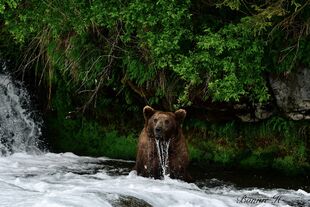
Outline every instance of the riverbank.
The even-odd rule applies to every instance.
[[[245,123],[233,121],[221,124],[207,124],[203,127],[199,126],[199,129],[203,128],[203,139],[199,138],[199,132],[197,139],[197,134],[190,132],[189,141],[193,147],[194,155],[192,160],[204,163],[213,163],[218,165],[238,167],[246,169],[263,170],[270,170],[272,169],[287,175],[291,175],[307,174],[309,171],[309,144],[308,133],[309,127],[308,122],[296,122],[280,117],[274,117],[258,123]],[[188,128],[195,132],[195,124],[188,126]]]
[[[309,127],[307,122],[295,122],[279,117],[274,117],[259,123],[245,123],[234,121],[223,123],[217,123],[205,122],[188,118],[185,122],[183,127],[189,147],[191,163],[206,168],[211,165],[227,168],[238,168],[248,170],[256,170],[260,171],[273,170],[281,174],[292,176],[306,175],[309,171],[309,144],[308,133]],[[46,119],[46,123],[49,147],[53,152],[65,152],[69,151],[79,155],[96,156],[94,157],[105,156],[117,159],[135,160],[137,142],[140,130],[143,128],[143,117],[141,117],[126,123],[114,121],[114,123],[110,120],[103,123],[92,119],[88,119],[83,116],[68,117],[66,113],[59,111],[53,114],[49,114]],[[106,125],[109,121],[110,125]]]
[[[291,189],[296,190],[300,189],[310,193],[310,187],[309,183],[310,179],[309,175],[301,176],[288,176],[280,172],[268,169],[263,170],[247,169],[242,168],[238,167],[226,167],[214,164],[211,164],[207,166],[202,166],[197,163],[192,163],[189,168],[189,172],[196,181],[197,185],[202,181],[208,180],[210,188],[212,184],[214,188],[224,184],[229,185],[233,185],[237,188],[251,188],[255,187],[259,188],[272,189],[278,188],[285,189]]]

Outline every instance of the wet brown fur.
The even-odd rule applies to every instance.
[[[138,149],[137,152],[135,169],[137,172],[137,174],[146,177],[152,177],[157,179],[162,177],[161,167],[160,165],[156,147],[155,138],[154,128],[157,123],[162,124],[164,131],[164,139],[170,139],[168,163],[168,171],[171,178],[175,178],[184,180],[189,182],[190,178],[187,172],[187,168],[189,163],[189,157],[188,148],[182,130],[181,125],[186,115],[186,110],[180,109],[175,112],[167,112],[157,111],[146,105],[143,110],[145,121],[144,127],[139,137]]]

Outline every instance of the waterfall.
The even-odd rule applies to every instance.
[[[35,112],[29,109],[30,103],[29,95],[20,82],[13,82],[10,76],[6,74],[0,74],[0,156],[7,155],[17,152],[23,152],[34,153],[39,152],[39,143],[38,139],[41,135],[41,127],[42,121],[34,120]],[[2,66],[2,70],[5,70],[5,66]]]
[[[159,159],[159,160],[163,174],[163,176],[167,176],[168,164],[169,152],[168,154],[169,148],[170,140],[166,141],[162,141],[155,139],[156,143],[157,152]]]

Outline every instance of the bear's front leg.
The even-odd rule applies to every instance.
[[[174,179],[179,179],[183,180],[187,182],[191,182],[193,180],[187,171],[188,161],[187,159],[182,157],[174,156],[175,157],[171,157],[170,161],[169,159],[170,177]]]
[[[152,161],[152,168],[151,172],[152,170],[152,174],[151,176],[156,179],[160,179],[161,177],[161,173],[162,175],[161,171],[161,167],[159,163],[159,159],[154,157]]]

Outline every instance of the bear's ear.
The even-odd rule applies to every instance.
[[[143,108],[143,112],[145,120],[148,120],[155,112],[155,111],[152,107],[148,106],[146,106]]]
[[[185,119],[186,115],[186,111],[184,109],[180,109],[176,111],[175,112],[176,119],[179,124],[182,124],[184,119]]]

